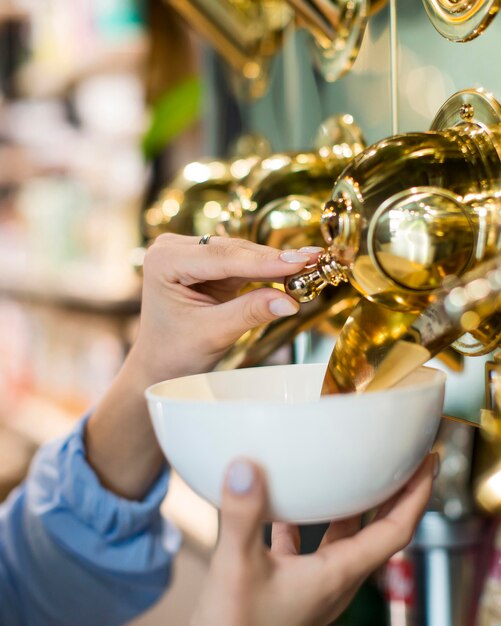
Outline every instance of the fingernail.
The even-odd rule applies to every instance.
[[[438,453],[434,453],[433,468],[433,479],[436,479],[439,474],[440,470],[440,457]]]
[[[309,256],[294,250],[288,250],[281,253],[280,256],[281,260],[290,263],[299,263],[309,261]]]
[[[250,491],[253,485],[255,477],[254,468],[247,461],[237,461],[232,463],[227,474],[227,484],[229,488],[234,494],[241,495]]]
[[[271,313],[275,315],[280,317],[293,315],[297,313],[299,309],[299,305],[291,302],[291,301],[285,298],[278,298],[269,302],[269,309]]]
[[[323,252],[325,250],[321,247],[317,246],[307,246],[299,249],[298,252],[309,254],[315,254]]]

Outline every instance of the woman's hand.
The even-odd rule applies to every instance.
[[[318,255],[318,249],[286,252],[240,240],[212,237],[207,245],[199,245],[199,238],[176,235],[161,235],[148,251],[145,259],[141,318],[138,337],[112,387],[95,409],[86,429],[87,459],[104,485],[118,494],[131,499],[141,499],[158,474],[164,462],[148,416],[144,393],[145,388],[161,380],[210,370],[234,341],[251,328],[297,312],[299,305],[282,291],[269,288],[259,289],[238,297],[239,289],[249,281],[283,280],[284,276],[297,272]]]
[[[299,251],[282,251],[241,240],[218,237],[211,237],[207,245],[199,245],[199,238],[168,234],[160,236],[148,251],[144,263],[144,280],[141,323],[138,337],[130,357],[146,377],[145,386],[164,379],[196,373],[209,371],[237,339],[250,329],[272,321],[279,317],[294,315],[300,306],[290,297],[281,291],[270,288],[263,288],[238,296],[239,291],[247,282],[278,280],[282,281],[284,276],[294,273],[316,258],[315,249],[310,254]]]
[[[434,454],[429,456],[400,494],[381,506],[374,521],[360,531],[360,517],[331,523],[316,553],[299,556],[299,533],[297,528],[280,523],[273,526],[271,551],[263,545],[261,524],[266,504],[265,480],[259,468],[246,461],[236,461],[227,472],[223,496],[220,540],[212,561],[206,585],[192,620],[193,626],[325,626],[343,612],[366,577],[409,543],[430,496],[433,477],[437,470],[438,456]]]

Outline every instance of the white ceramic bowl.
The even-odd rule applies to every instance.
[[[253,459],[263,467],[267,475],[269,496],[269,518],[306,523],[338,519],[368,510],[394,494],[414,472],[434,442],[443,406],[445,373],[422,367],[389,391],[319,397],[325,366],[320,364],[252,368],[190,376],[160,383],[148,389],[146,395],[156,434],[166,457],[177,472],[196,493],[219,506],[225,467],[238,456]]]

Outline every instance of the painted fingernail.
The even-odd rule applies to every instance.
[[[254,483],[255,477],[254,467],[246,461],[236,461],[231,464],[227,474],[227,484],[229,488],[234,494],[241,495],[250,491]]]
[[[321,247],[317,246],[307,246],[299,249],[298,252],[309,254],[315,254],[323,252],[325,250]]]
[[[309,260],[309,254],[304,254],[294,250],[288,250],[281,253],[280,255],[280,259],[288,263],[298,263],[305,262]]]
[[[280,317],[293,315],[297,313],[299,309],[299,305],[285,298],[278,298],[269,302],[269,309],[271,313],[275,315]]]
[[[438,453],[434,453],[433,468],[433,479],[436,479],[439,474],[440,470],[440,457]]]

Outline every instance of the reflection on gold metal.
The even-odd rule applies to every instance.
[[[288,235],[277,231],[307,227],[304,238],[294,236],[294,245],[316,245],[319,239],[319,230],[313,240],[309,240],[310,223],[318,227],[321,204],[329,197],[334,181],[354,156],[361,152],[365,144],[360,131],[349,114],[330,118],[322,124],[317,135],[314,150],[297,152],[273,154],[259,161],[235,187],[227,212],[221,221],[220,232],[230,236],[253,240],[271,246],[272,231],[276,231],[273,240],[281,247],[292,247],[284,242]]]
[[[458,352],[450,346],[444,350],[437,355],[437,357],[449,370],[453,372],[460,373],[464,371],[464,355]]]
[[[306,246],[323,246],[319,228],[322,211],[322,202],[312,197],[298,196],[291,195],[268,203],[261,210],[256,213],[250,229],[250,240],[260,244],[267,245],[280,249],[292,248],[296,249]]]
[[[173,232],[179,234],[200,236],[207,233],[215,234],[217,225],[222,219],[230,197],[230,187],[237,181],[247,175],[254,164],[272,151],[266,139],[258,135],[244,135],[236,143],[232,160],[212,160],[204,159],[187,164],[163,190],[154,205],[147,209],[142,217],[144,235],[150,240],[165,232]]]
[[[332,82],[343,76],[352,66],[358,54],[362,42],[366,27],[368,15],[375,13],[385,4],[385,0],[324,0],[320,2],[312,0],[288,0],[289,4],[295,9],[299,26],[303,27],[311,33],[313,41],[313,48],[314,58],[319,70],[327,81]]]
[[[499,10],[501,4],[500,0],[423,0],[425,8],[433,25],[440,34],[451,41],[458,42],[465,42],[475,38],[485,30]]]
[[[380,364],[380,351],[386,349],[387,345],[392,345],[407,332],[416,316],[416,314],[392,311],[378,304],[362,299],[352,312],[341,333],[336,343],[329,362],[322,392],[323,394],[342,393],[365,390],[366,386],[373,379]]]
[[[489,320],[495,330],[498,345],[501,340],[501,255],[479,265],[447,288],[435,293],[435,302],[418,314],[393,310],[379,304],[363,299],[351,314],[336,343],[328,365],[322,390],[323,394],[386,389],[396,384],[407,375],[451,344],[468,328],[473,331],[484,320]],[[472,419],[464,420],[479,426],[479,420]]]
[[[222,56],[233,71],[232,76],[239,96],[245,98],[259,98],[265,93],[268,83],[269,63],[281,44],[285,27],[289,24],[294,14],[284,0],[167,0],[202,36],[206,38]]]
[[[501,105],[490,95],[480,90],[465,90],[450,98],[440,110],[429,132],[398,135],[375,144],[356,157],[337,180],[330,200],[324,208],[321,227],[328,248],[316,265],[289,279],[286,285],[287,292],[301,302],[315,298],[325,285],[347,280],[365,297],[391,309],[417,313],[434,301],[436,289],[453,276],[460,276],[469,269],[499,253],[501,237],[500,205],[501,201]],[[472,329],[457,347],[468,354],[481,353],[492,348],[497,332],[489,320]]]

